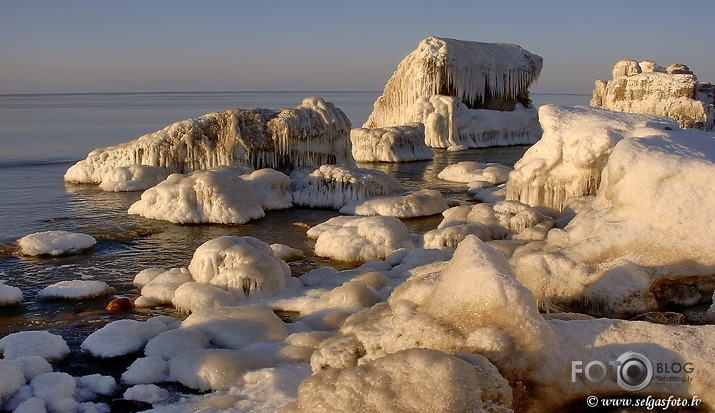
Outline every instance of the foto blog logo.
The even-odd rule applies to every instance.
[[[606,379],[610,372],[613,380],[623,389],[629,391],[638,391],[643,389],[649,385],[653,379],[654,371],[653,363],[644,355],[636,352],[625,352],[615,360],[608,361],[608,368],[604,362],[597,360],[591,361],[584,365],[583,361],[572,361],[571,378],[571,382],[576,382],[579,375],[583,375],[585,379],[592,383],[601,383]]]

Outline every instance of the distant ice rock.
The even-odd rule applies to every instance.
[[[597,80],[590,105],[616,111],[641,113],[668,116],[678,121],[679,125],[684,128],[697,128],[711,131],[715,125],[715,85],[699,81],[686,65],[676,64],[663,68],[651,61],[638,62],[633,60],[621,60],[614,65],[612,81]]]
[[[187,175],[172,174],[166,180],[142,193],[141,199],[130,206],[128,213],[175,223],[209,223],[242,224],[251,220],[263,217],[265,213],[260,202],[264,197],[270,199],[273,194],[268,186],[268,196],[256,193],[253,186],[241,177],[245,170],[226,167],[220,167],[212,169],[196,171]]]
[[[153,166],[141,165],[130,165],[126,166],[120,166],[113,169],[103,176],[99,186],[100,189],[111,192],[143,191],[154,186],[167,178],[168,174],[165,168]]]
[[[6,281],[0,280],[0,306],[11,305],[17,304],[22,301],[23,297],[23,293],[19,288],[5,284]]]
[[[300,167],[317,167],[324,164],[336,164],[354,166],[349,136],[351,125],[346,115],[332,104],[317,97],[308,97],[297,108],[273,110],[265,109],[236,109],[213,113],[174,123],[159,131],[145,135],[133,141],[92,151],[86,158],[67,170],[64,181],[83,183],[99,183],[116,167],[142,165],[163,167],[168,173],[186,173],[218,166],[246,166],[258,169],[267,167],[287,172]]]
[[[391,216],[399,218],[409,218],[427,216],[438,214],[442,212],[448,208],[447,203],[439,191],[430,189],[424,189],[401,195],[394,195],[374,198],[350,203],[342,207],[339,211],[344,214],[349,214],[365,216]]]
[[[315,251],[317,255],[343,261],[354,261],[365,262],[375,258],[384,258],[400,248],[416,246],[409,234],[406,226],[398,218],[377,216],[368,217],[340,216],[335,217],[308,230],[307,234],[309,238],[316,239]]]
[[[37,297],[45,299],[58,299],[79,300],[93,298],[108,294],[112,290],[105,282],[93,280],[68,280],[58,282],[44,288],[38,293]]]
[[[528,87],[537,79],[542,67],[542,58],[512,44],[486,43],[431,37],[421,41],[418,48],[405,57],[387,83],[382,95],[374,102],[374,109],[363,128],[375,128],[419,122],[425,123],[425,140],[428,146],[438,148],[479,147],[534,143],[541,134],[535,111],[528,98]]]
[[[88,234],[64,231],[47,231],[30,234],[18,240],[22,254],[32,256],[58,256],[76,254],[80,253],[93,247],[96,243],[96,239]]]
[[[61,336],[50,333],[46,331],[22,331],[16,333],[8,334],[0,340],[0,351],[3,355],[4,359],[15,359],[27,356],[38,356],[43,358],[50,362],[58,361],[69,355],[69,347]]]
[[[507,184],[507,199],[517,200],[533,206],[540,205],[562,210],[569,197],[595,194],[601,182],[601,174],[613,149],[620,140],[642,136],[663,134],[670,130],[679,129],[676,121],[665,117],[641,114],[620,113],[591,107],[566,107],[551,105],[542,105],[539,110],[539,118],[544,130],[542,138],[528,150],[516,164]]]
[[[293,198],[295,205],[314,207],[321,207],[339,209],[349,203],[376,197],[388,195],[403,191],[404,189],[398,181],[384,172],[370,169],[358,168],[350,168],[334,165],[323,165],[308,175],[296,179],[293,184]]]
[[[351,130],[352,154],[356,161],[361,162],[404,162],[433,159],[434,152],[425,144],[425,126],[421,123],[411,123],[406,125],[396,126],[389,126],[378,128],[357,128]]]

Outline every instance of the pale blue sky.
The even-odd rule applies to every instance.
[[[0,0],[0,94],[18,93],[268,90],[381,90],[400,60],[430,35],[476,41],[515,43],[544,58],[544,70],[533,92],[590,93],[596,78],[609,78],[612,65],[620,59],[652,60],[664,66],[677,62],[687,64],[704,81],[715,82],[715,56],[713,52],[715,3],[711,0],[589,1],[409,1],[260,1],[169,1],[163,0],[73,1]]]

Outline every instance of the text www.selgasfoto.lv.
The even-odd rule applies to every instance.
[[[587,407],[644,407],[649,410],[666,410],[672,407],[697,407],[703,401],[694,395],[692,399],[682,398],[671,396],[667,398],[657,398],[650,396],[638,399],[626,398],[601,398],[591,395],[586,400]]]

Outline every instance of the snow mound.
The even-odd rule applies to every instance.
[[[544,131],[542,138],[528,150],[516,164],[507,184],[507,199],[517,200],[533,206],[540,205],[562,210],[569,197],[595,194],[600,184],[601,174],[614,147],[620,140],[651,134],[659,134],[665,131],[678,129],[678,123],[668,118],[650,115],[619,113],[596,108],[582,107],[564,107],[552,105],[544,105],[539,108],[539,118]]]
[[[139,351],[145,346],[148,341],[163,332],[167,330],[167,326],[160,322],[151,321],[143,322],[133,320],[125,319],[111,322],[88,336],[81,344],[81,348],[96,357],[105,358],[117,357]]]
[[[0,306],[12,305],[17,304],[21,302],[23,298],[23,293],[19,288],[5,284],[4,280],[0,280]]]
[[[246,237],[224,236],[206,242],[197,248],[190,263],[189,268],[194,280],[200,283],[210,284],[244,296],[259,294],[270,295],[284,288],[286,284],[286,277],[290,277],[290,269],[284,261],[278,258],[268,244],[253,237]]]
[[[400,218],[409,218],[427,216],[433,215],[441,213],[448,208],[447,204],[441,193],[436,190],[424,189],[403,195],[399,195],[379,197],[347,204],[340,209],[340,213],[367,216],[390,216]]]
[[[112,192],[119,192],[142,191],[154,186],[167,178],[168,174],[165,168],[145,165],[130,165],[126,166],[120,166],[112,169],[102,177],[99,188],[105,191]]]
[[[281,341],[288,336],[288,330],[284,323],[270,309],[260,306],[243,306],[241,307],[226,307],[203,309],[197,310],[182,322],[181,328],[191,328],[199,331],[206,335],[214,345],[224,348],[235,349],[240,349],[256,342],[269,341]]]
[[[438,174],[438,178],[448,181],[455,182],[469,183],[475,181],[484,181],[488,182],[493,186],[499,185],[508,181],[509,175],[513,168],[496,163],[481,163],[473,161],[465,161],[455,164],[449,165]]]
[[[685,65],[675,64],[665,69],[650,61],[638,62],[631,60],[623,60],[616,63],[613,70],[613,79],[609,81],[597,80],[590,105],[596,107],[615,111],[641,113],[667,116],[678,121],[679,125],[684,128],[693,128],[712,130],[715,125],[715,88],[712,84],[698,81],[696,76]]]
[[[397,218],[391,217],[362,217],[340,216],[335,217],[308,230],[307,234],[309,238],[316,239],[315,251],[317,255],[343,261],[359,261],[364,262],[376,258],[384,258],[400,248],[415,246],[408,233],[407,227]]]
[[[129,385],[157,383],[167,381],[168,377],[168,361],[158,356],[148,356],[143,358],[139,358],[134,361],[121,376],[121,381]]]
[[[491,363],[483,357],[464,354],[462,358],[449,355],[438,351],[425,349],[410,349],[397,352],[362,365],[339,370],[331,369],[325,370],[304,380],[299,387],[298,398],[290,411],[301,412],[354,412],[358,411],[443,412],[484,412],[503,413],[512,412],[512,391],[508,383]]]
[[[528,87],[537,79],[542,67],[542,58],[512,44],[486,43],[431,37],[422,41],[417,48],[401,61],[396,71],[388,81],[382,95],[374,102],[374,109],[364,127],[374,128],[418,122],[425,123],[425,138],[428,146],[443,148],[460,145],[467,147],[479,147],[520,143],[533,143],[540,134],[535,112],[528,101]]]
[[[144,351],[146,356],[157,356],[162,358],[168,360],[180,353],[184,351],[194,350],[206,348],[209,343],[209,338],[204,334],[197,330],[189,328],[179,328],[166,331],[151,339],[147,344]]]
[[[253,190],[257,198],[259,205],[265,210],[276,210],[289,208],[293,206],[293,202],[290,185],[290,178],[286,175],[278,171],[271,169],[265,168],[248,174],[241,175],[241,178],[246,181]]]
[[[240,177],[242,170],[226,167],[220,167],[215,169],[195,171],[187,175],[172,174],[164,181],[144,192],[139,200],[130,206],[128,213],[181,224],[192,223],[208,223],[241,224],[266,215],[259,202],[259,197],[250,185]]]
[[[176,268],[162,272],[144,285],[141,289],[141,296],[149,301],[152,305],[171,304],[174,296],[177,289],[185,283],[192,281],[192,276],[186,268]],[[141,307],[140,303],[136,305]]]
[[[200,390],[226,390],[236,387],[240,387],[244,382],[244,374],[251,370],[255,370],[269,366],[270,361],[253,353],[237,350],[215,349],[207,349],[184,352],[176,356],[169,361],[169,375],[171,380],[179,382],[188,387]]]
[[[46,231],[30,234],[25,236],[18,240],[22,254],[33,256],[58,256],[81,253],[81,252],[91,248],[96,244],[96,239],[88,234],[63,231]]]
[[[315,207],[324,207],[338,209],[349,203],[380,196],[388,195],[402,191],[403,187],[399,182],[384,172],[375,170],[358,168],[350,168],[332,165],[323,165],[310,174],[299,179],[294,183],[293,198],[296,205]]]
[[[434,155],[433,151],[425,144],[425,126],[421,123],[411,123],[406,125],[394,126],[388,126],[380,128],[357,128],[351,130],[352,154],[356,161],[361,162],[406,162],[432,159]]]
[[[240,298],[236,293],[228,291],[220,287],[208,284],[195,282],[187,282],[180,285],[174,292],[171,302],[179,311],[186,313],[190,313],[203,308],[214,308],[227,306],[231,306],[239,304]],[[245,296],[242,291],[239,296]]]
[[[79,300],[93,298],[109,294],[111,288],[105,283],[101,281],[85,280],[71,280],[67,281],[61,281],[44,288],[38,293],[37,297],[45,299],[58,299]]]
[[[0,351],[5,359],[15,359],[27,356],[38,356],[43,358],[50,362],[58,361],[69,355],[69,347],[61,336],[50,333],[46,331],[21,331],[23,332],[12,333],[0,339]]]
[[[56,372],[51,372],[38,375],[29,382],[35,397],[44,400],[46,407],[49,412],[71,412],[76,411],[78,403],[74,398],[75,391],[77,386],[74,378],[70,375],[66,373]]]
[[[100,183],[113,168],[140,164],[164,168],[169,173],[187,174],[194,171],[222,166],[245,166],[257,169],[267,167],[287,171],[302,167],[315,168],[323,164],[337,164],[353,166],[349,136],[351,125],[344,113],[319,97],[308,97],[297,108],[273,110],[265,109],[235,109],[213,113],[174,123],[161,130],[142,136],[135,140],[114,146],[95,149],[86,158],[67,170],[64,181],[83,183]]]
[[[137,384],[127,389],[123,395],[123,399],[128,400],[138,401],[151,404],[159,404],[169,399],[170,395],[169,391],[159,387],[154,384]]]

